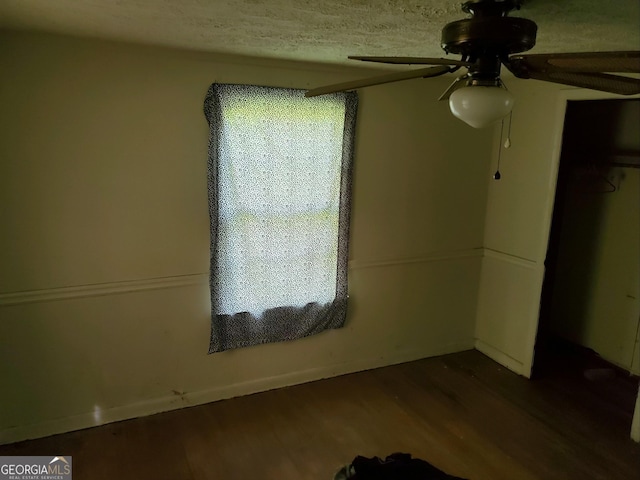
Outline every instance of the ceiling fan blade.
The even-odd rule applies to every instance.
[[[463,61],[449,59],[439,58],[414,57],[365,56],[348,56],[349,59],[371,62],[394,64],[414,64],[437,65],[442,65],[461,66],[468,67],[472,65],[472,63]]]
[[[459,82],[467,79],[471,76],[468,73],[463,75],[456,78],[445,91],[438,99],[437,101],[448,100],[450,96],[453,92],[464,84]]]
[[[309,90],[305,93],[305,97],[312,97],[325,94],[345,91],[359,88],[415,78],[420,78],[433,77],[450,72],[450,67],[444,66],[431,67],[400,72],[396,72],[384,75],[330,85]]]
[[[577,53],[543,54],[517,55],[509,58],[509,63],[517,70],[556,71],[580,73],[578,72],[594,72],[640,73],[640,51],[618,51],[614,52],[595,52]]]
[[[585,73],[563,72],[545,72],[531,71],[527,78],[531,78],[556,83],[623,95],[629,95],[640,94],[640,79],[602,73]]]

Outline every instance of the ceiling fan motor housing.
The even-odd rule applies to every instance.
[[[536,41],[537,25],[533,21],[523,18],[495,16],[465,19],[449,23],[443,28],[441,45],[446,53],[459,54],[466,56],[471,60],[486,55],[496,55],[500,56],[523,52],[529,50],[534,46]]]

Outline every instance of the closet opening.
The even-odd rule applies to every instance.
[[[582,398],[583,402],[608,402],[611,411],[628,418],[630,427],[638,392],[638,377],[640,370],[640,137],[640,99],[620,99],[567,101],[553,215],[546,260],[532,378],[540,381],[555,378],[582,395],[587,391],[590,398]]]

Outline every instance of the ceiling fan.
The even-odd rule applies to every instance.
[[[640,79],[611,73],[640,73],[640,51],[538,54],[518,55],[533,48],[536,42],[537,24],[528,19],[508,16],[509,12],[519,9],[524,0],[469,0],[462,4],[462,10],[472,17],[446,24],[442,31],[441,46],[446,53],[460,55],[460,60],[444,58],[354,56],[348,59],[391,64],[426,65],[430,67],[399,72],[317,88],[308,91],[305,96],[309,97],[409,79],[435,77],[465,68],[466,72],[457,78],[439,99],[448,99],[453,114],[473,127],[480,128],[496,121],[510,113],[513,105],[513,97],[505,88],[500,78],[500,71],[503,64],[516,78],[534,79],[624,95],[640,94]]]

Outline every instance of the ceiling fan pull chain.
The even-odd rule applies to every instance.
[[[513,114],[512,110],[509,115],[509,120],[508,129],[507,138],[504,144],[504,148],[507,149],[511,147],[511,142],[510,138],[511,134],[512,118],[512,112]]]
[[[501,157],[502,143],[504,124],[504,119],[501,120],[500,135],[499,146],[498,150],[498,154],[497,169],[493,176],[494,181],[495,180],[501,180],[500,165]]]

